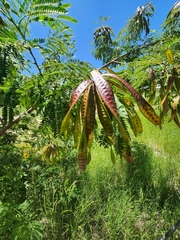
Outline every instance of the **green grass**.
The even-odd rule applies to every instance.
[[[93,147],[92,160],[85,173],[82,173],[83,177],[81,188],[81,194],[78,200],[87,207],[81,216],[81,223],[79,226],[78,231],[74,232],[74,239],[107,239],[120,240],[136,239],[159,240],[180,217],[180,163],[179,159],[180,155],[180,148],[179,139],[180,141],[179,129],[172,123],[165,123],[164,127],[160,130],[143,118],[144,133],[140,136],[132,139],[134,162],[131,164],[121,160],[117,159],[115,166],[111,162],[109,149],[105,149],[97,145]],[[171,239],[180,239],[180,231],[177,230]]]
[[[74,151],[68,151],[68,146],[66,146],[63,157],[60,161],[53,164],[48,165],[37,157],[35,152],[32,151],[29,158],[23,159],[21,149],[13,146],[8,145],[1,150],[1,171],[2,177],[0,177],[1,190],[0,207],[0,239],[4,240],[11,239],[15,239],[16,234],[21,240],[26,233],[27,240],[29,240],[27,232],[40,236],[32,239],[35,240],[80,240],[159,240],[180,218],[180,139],[179,130],[175,124],[166,122],[164,126],[161,130],[146,120],[142,117],[144,129],[143,135],[136,137],[132,137],[132,151],[134,159],[134,163],[129,163],[124,160],[117,157],[116,164],[112,164],[109,149],[101,147],[96,143],[92,147],[92,159],[85,172],[79,171]],[[178,229],[171,238],[171,240],[180,239],[180,232]],[[23,187],[26,180],[26,188]]]

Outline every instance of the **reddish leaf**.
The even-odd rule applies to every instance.
[[[80,97],[83,92],[87,87],[91,82],[92,84],[92,81],[90,80],[84,80],[75,90],[72,95],[69,108],[72,109],[72,108]]]
[[[102,100],[98,92],[96,90],[96,100],[98,115],[101,123],[103,127],[104,131],[111,143],[112,145],[113,141],[113,128],[112,124],[111,119],[107,110],[106,107],[102,101]]]
[[[117,79],[126,86],[127,89],[129,90],[136,101],[140,110],[144,116],[150,120],[153,124],[157,125],[161,125],[161,122],[159,117],[155,112],[151,105],[140,95],[142,94],[140,94],[127,82],[126,81],[115,74],[104,74],[104,76],[109,76]]]
[[[138,133],[142,133],[143,131],[143,129],[141,121],[138,115],[134,109],[133,107],[129,112],[128,110],[128,115],[131,122],[132,129],[134,133],[135,136],[139,135],[138,134]]]
[[[89,87],[85,89],[82,100],[81,105],[82,119],[82,123],[83,123],[86,117],[86,114],[88,105],[88,101],[89,95],[90,87]]]
[[[91,85],[89,95],[87,111],[86,116],[86,127],[87,139],[88,143],[89,143],[92,137],[93,129],[94,129],[95,117],[95,98],[94,85]]]
[[[116,106],[115,102],[114,95],[111,88],[109,84],[102,76],[97,70],[93,70],[91,73],[92,76],[94,80],[95,85],[97,90],[104,102],[107,106],[114,116],[118,117],[117,109]]]
[[[69,109],[62,122],[60,129],[60,134],[62,134],[67,128],[71,120],[71,111],[73,107],[80,97],[83,92],[87,87],[88,85],[92,83],[92,81],[90,80],[84,80],[76,89],[73,94],[71,98]]]
[[[83,130],[81,136],[80,142],[78,150],[78,162],[80,170],[84,171],[86,169],[87,161],[87,144],[86,129],[86,123],[84,122],[83,126]]]
[[[122,155],[128,162],[132,162],[133,160],[132,154],[131,153],[131,149],[129,145],[126,145],[126,150],[125,148]]]
[[[163,104],[163,116],[166,116],[168,112],[169,108],[168,100],[166,99]]]

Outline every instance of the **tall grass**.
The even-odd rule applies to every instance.
[[[179,153],[180,147],[179,143],[180,137],[178,133],[179,129],[174,125],[167,122],[161,131],[143,118],[144,133],[132,141],[134,161],[131,165],[118,159],[115,165],[111,163],[109,150],[100,147],[96,145],[93,151],[91,164],[89,165],[86,173],[82,173],[83,179],[81,186],[81,193],[79,197],[79,201],[86,209],[81,215],[81,223],[77,231],[74,232],[74,239],[111,239],[115,240],[128,239],[155,239],[160,239],[177,220],[180,219],[180,176],[179,172],[180,168]],[[176,231],[171,239],[180,239],[180,231]],[[78,211],[74,213],[78,217]]]
[[[110,150],[94,144],[92,151],[92,159],[85,172],[80,172],[78,169],[74,152],[70,151],[64,153],[63,158],[58,162],[48,165],[43,161],[36,157],[36,153],[31,153],[29,159],[21,159],[22,155],[20,149],[8,146],[7,151],[3,150],[1,156],[1,171],[2,177],[0,176],[1,195],[0,202],[0,240],[14,239],[23,240],[29,239],[38,240],[125,240],[159,240],[171,227],[176,221],[180,219],[180,169],[179,152],[180,148],[179,141],[180,140],[179,129],[172,123],[166,123],[161,131],[146,120],[142,118],[144,131],[142,135],[132,139],[132,151],[134,159],[134,163],[129,163],[124,160],[117,158],[116,164],[112,164],[110,156]],[[177,230],[171,239],[180,239],[180,231]]]

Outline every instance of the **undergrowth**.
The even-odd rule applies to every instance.
[[[85,172],[79,172],[77,165],[76,155],[67,142],[65,147],[60,145],[61,159],[55,156],[53,162],[47,162],[35,147],[35,142],[17,146],[6,144],[0,150],[0,170],[0,240],[9,240],[14,239],[21,240],[50,240],[97,240],[129,240],[134,239],[159,240],[180,217],[180,187],[179,136],[177,127],[170,123],[166,124],[161,131],[143,118],[144,133],[136,138],[132,139],[132,147],[134,162],[129,163],[117,157],[115,165],[111,163],[110,150],[94,144],[92,151],[92,159]],[[180,231],[176,230],[171,239],[180,239]],[[58,146],[58,140],[55,145]]]

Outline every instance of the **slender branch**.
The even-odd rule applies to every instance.
[[[98,70],[102,69],[103,68],[107,67],[112,64],[117,62],[119,59],[124,57],[128,55],[134,51],[134,49],[121,55],[113,59],[99,68]],[[146,48],[150,47],[148,46],[153,46],[161,42],[163,42],[166,40],[164,39],[160,39],[156,41],[151,43],[139,46],[136,50],[140,50]]]
[[[20,34],[24,41],[26,41],[26,37],[24,33],[23,33],[21,29],[16,23],[7,9],[5,5],[4,6],[5,8],[7,13],[8,13],[9,16],[6,16],[9,20],[10,21],[12,22]],[[34,63],[38,70],[41,76],[43,77],[43,75],[36,59],[33,53],[31,48],[29,47],[28,49],[34,61]],[[27,17],[25,16],[22,18],[21,19],[19,23],[21,22],[24,17]]]
[[[23,113],[15,119],[10,123],[7,125],[3,126],[0,130],[0,136],[1,136],[9,129],[14,125],[18,123],[25,114],[30,113],[35,109],[31,107],[32,108],[30,108],[25,112]]]
[[[40,68],[34,55],[31,48],[28,49],[34,61],[34,63],[36,66],[42,78],[43,76],[43,75]]]

